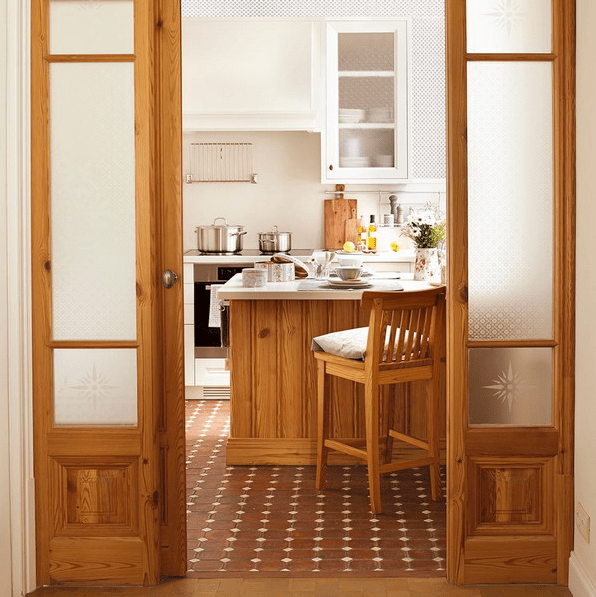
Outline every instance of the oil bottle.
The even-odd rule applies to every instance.
[[[360,222],[358,232],[358,237],[357,250],[360,251],[366,250],[367,244],[368,231],[366,219],[363,214],[360,218]]]
[[[376,219],[374,213],[370,217],[370,221],[367,232],[367,239],[366,244],[368,251],[376,252],[377,246],[377,232]]]

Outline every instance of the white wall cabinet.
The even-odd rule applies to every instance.
[[[209,130],[219,131],[232,130],[320,130],[320,91],[321,83],[320,53],[321,21],[309,19],[223,19],[184,18],[183,22],[182,39],[183,128],[188,131]]]
[[[404,182],[408,176],[408,42],[409,20],[376,22],[360,21],[328,21],[326,28],[326,120],[322,137],[322,182],[350,181],[355,183],[382,182]]]

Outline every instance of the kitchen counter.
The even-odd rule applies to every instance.
[[[301,281],[269,283],[264,288],[242,288],[241,275],[237,274],[219,290],[218,296],[228,303],[230,391],[231,407],[230,435],[226,445],[226,462],[231,465],[301,465],[314,464],[316,456],[316,426],[317,364],[311,350],[311,338],[326,333],[368,325],[369,312],[361,309],[360,300],[363,290],[296,290]],[[363,387],[348,380],[329,378],[328,382],[334,415],[333,432],[334,437],[362,436],[364,425],[362,406]],[[399,430],[420,437],[425,437],[425,412],[427,381],[383,387],[383,396],[394,392],[397,408],[396,423]],[[429,287],[428,283],[412,281],[412,274],[400,274],[405,293]],[[441,437],[445,438],[445,387],[443,378],[441,410],[442,414]],[[355,463],[349,456],[333,453],[331,463]],[[398,282],[393,272],[393,283]]]
[[[265,255],[249,255],[241,254],[223,255],[199,253],[196,249],[186,250],[183,256],[183,263],[227,264],[252,264],[256,261],[261,261],[266,260],[271,256]],[[351,253],[363,258],[363,263],[377,264],[375,263],[413,263],[415,259],[415,255],[413,251],[385,251],[376,253]],[[310,261],[313,251],[311,250],[292,249],[292,255],[303,261]]]
[[[250,254],[241,254],[226,254],[228,255],[200,253],[196,248],[184,252],[183,259],[183,263],[218,264],[232,264],[251,265],[258,261],[264,261],[270,258],[270,255],[261,254],[255,249],[249,250]],[[310,260],[312,253],[312,249],[297,250],[292,250],[291,254],[301,260],[306,261]]]
[[[287,282],[269,282],[264,287],[252,288],[242,286],[242,274],[237,274],[218,290],[218,298],[225,301],[234,300],[341,300],[353,301],[360,300],[364,290],[376,290],[385,291],[402,289],[397,286],[402,286],[404,291],[415,291],[430,288],[429,284],[425,282],[413,281],[413,274],[405,273],[398,274],[380,273],[371,277],[372,287],[361,289],[345,289],[329,288],[324,281],[306,279],[310,286],[319,283],[321,288],[305,290],[298,290],[303,280],[298,280]]]

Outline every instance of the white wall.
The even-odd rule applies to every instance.
[[[10,461],[8,423],[8,335],[7,331],[8,321],[8,309],[6,292],[0,292],[0,538],[10,538],[10,520],[9,465]],[[6,166],[7,162],[5,126],[7,119],[6,93],[7,89],[7,56],[6,37],[7,9],[6,0],[0,0],[0,165],[0,223],[0,280],[7,280],[7,261],[8,257],[7,244],[7,183]],[[0,585],[0,596],[4,597],[12,594],[11,545],[10,540],[0,540],[0,577],[3,581]]]
[[[577,104],[577,249],[576,404],[575,482],[575,500],[582,503],[592,520],[592,539],[589,545],[576,530],[570,572],[570,587],[575,597],[592,597],[596,596],[596,409],[596,381],[594,374],[596,359],[596,317],[594,311],[596,303],[596,268],[593,249],[596,232],[596,175],[594,166],[596,161],[596,69],[593,62],[596,52],[596,3],[592,0],[577,0],[577,89],[578,93]]]
[[[0,579],[0,597],[17,597],[35,588],[34,568],[33,499],[31,422],[29,304],[29,237],[27,211],[29,138],[28,127],[28,61],[30,0],[0,0]]]
[[[258,248],[258,233],[270,231],[275,224],[280,231],[292,232],[292,248],[321,248],[324,244],[324,201],[334,197],[324,192],[335,189],[334,185],[321,185],[320,180],[320,134],[304,132],[245,132],[199,133],[184,134],[184,175],[189,172],[189,144],[199,142],[225,142],[253,143],[254,169],[258,176],[259,184],[243,183],[201,183],[183,184],[184,235],[184,250],[195,248],[197,243],[194,227],[202,225],[210,225],[216,217],[224,216],[229,224],[245,226],[247,233],[242,244],[245,249]],[[347,184],[349,191],[344,197],[358,199],[358,216],[375,214],[380,222],[380,214],[390,212],[388,197],[390,192],[400,189],[399,185],[381,185],[359,186]],[[407,192],[399,195],[407,215],[410,206],[430,201],[444,202],[444,193],[432,192]],[[381,195],[357,192],[365,188],[384,191]],[[440,189],[444,186],[437,183],[436,188]],[[407,239],[399,244],[408,245]]]

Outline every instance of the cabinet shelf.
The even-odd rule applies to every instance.
[[[395,71],[339,71],[338,74],[339,77],[380,77],[391,78],[395,77]]]
[[[339,123],[339,128],[342,129],[394,129],[396,125],[393,123]]]

